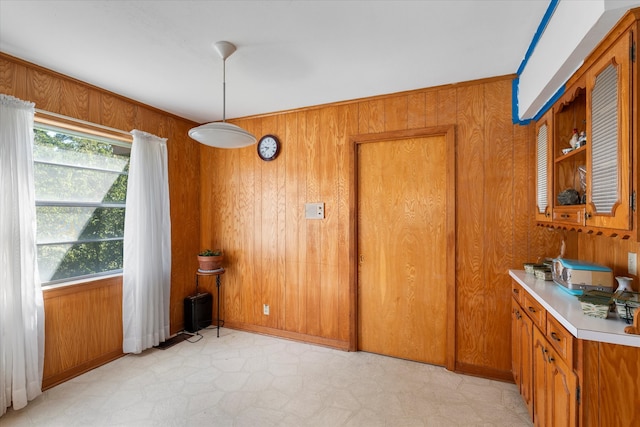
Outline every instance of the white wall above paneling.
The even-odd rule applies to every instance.
[[[222,63],[210,44],[224,39],[235,43],[239,49],[227,61],[226,117],[230,119],[516,73],[549,6],[557,5],[538,43],[520,73],[517,118],[529,119],[538,113],[627,9],[640,5],[640,0],[538,0],[516,1],[492,0],[432,0],[428,1],[382,0],[233,1],[169,0],[130,1],[0,0],[0,51],[199,123],[222,119]]]
[[[382,0],[228,1],[174,0],[122,1],[0,0],[0,51],[200,123],[222,119],[222,62],[210,44],[227,39],[239,48],[226,62],[226,115],[229,119],[510,74],[515,73],[551,0],[506,1],[502,0],[432,0],[428,1]]]
[[[543,33],[520,74],[517,99],[519,120],[533,119],[582,64],[585,58],[629,9],[640,6],[640,0],[560,0]]]

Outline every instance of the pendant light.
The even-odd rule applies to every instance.
[[[191,138],[205,145],[220,148],[239,148],[248,146],[256,143],[256,137],[247,131],[233,124],[225,122],[226,109],[226,78],[225,71],[226,59],[235,52],[236,46],[229,42],[225,41],[220,41],[213,44],[213,47],[223,60],[223,118],[222,122],[212,122],[190,129],[188,133]]]

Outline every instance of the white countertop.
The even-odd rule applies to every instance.
[[[609,313],[609,318],[601,319],[584,315],[578,298],[565,291],[552,281],[546,281],[539,279],[523,270],[509,270],[510,276],[528,292],[557,320],[575,337],[581,339],[636,347],[640,347],[640,335],[624,334],[624,329],[627,324],[624,320],[618,318],[617,314]]]

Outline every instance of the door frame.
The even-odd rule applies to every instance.
[[[447,248],[446,255],[446,343],[445,368],[451,371],[455,370],[456,333],[456,202],[455,184],[456,180],[455,158],[456,148],[455,125],[450,125],[398,131],[355,135],[350,137],[352,163],[352,168],[350,176],[350,203],[351,207],[350,222],[351,243],[350,248],[350,274],[349,297],[351,314],[350,318],[349,351],[358,351],[358,220],[358,146],[362,144],[383,141],[425,137],[444,136],[446,144],[447,169],[448,173],[446,180],[447,184],[446,193],[447,200],[446,231]]]

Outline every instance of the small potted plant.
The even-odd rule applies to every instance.
[[[224,257],[223,253],[221,249],[217,249],[213,250],[209,249],[206,249],[198,254],[199,269],[203,271],[209,271],[218,269],[222,267]]]

